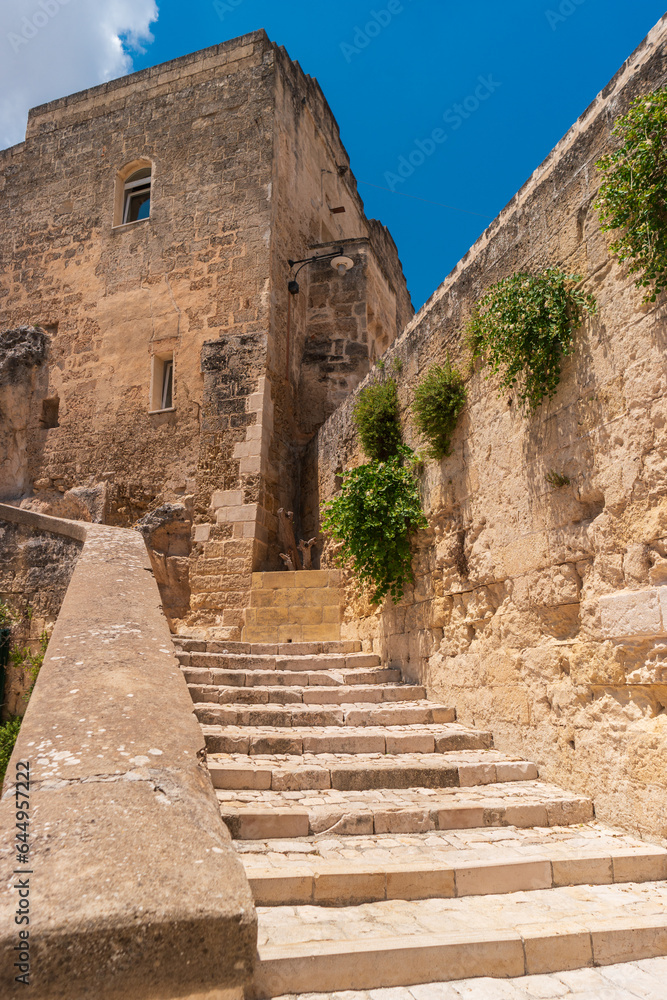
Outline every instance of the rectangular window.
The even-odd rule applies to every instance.
[[[150,170],[146,169],[137,172],[124,184],[125,199],[123,219],[123,224],[134,222],[149,218],[150,214],[151,184],[151,177]]]
[[[172,408],[173,384],[173,360],[164,361],[162,384],[162,409]]]
[[[168,354],[157,354],[152,357],[151,388],[151,401],[150,412],[157,412],[174,409],[174,366],[173,353]]]

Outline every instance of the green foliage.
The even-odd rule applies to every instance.
[[[494,373],[501,373],[501,395],[509,390],[517,393],[520,401],[529,412],[537,409],[545,397],[551,398],[556,392],[560,379],[560,357],[572,353],[574,332],[581,324],[584,312],[595,314],[597,307],[593,297],[572,287],[583,279],[576,275],[568,275],[557,269],[551,268],[537,276],[519,272],[494,284],[482,299],[467,328],[468,338],[475,356],[486,358]]]
[[[428,453],[431,458],[440,459],[450,454],[450,443],[459,415],[465,404],[466,398],[466,389],[460,372],[451,366],[448,356],[444,367],[436,365],[431,366],[416,388],[414,402],[412,407],[417,429],[429,442],[430,447]]]
[[[388,593],[397,602],[402,596],[406,580],[412,580],[410,538],[412,533],[427,526],[413,469],[414,459],[412,451],[405,446],[399,446],[399,453],[384,462],[374,461],[343,473],[342,492],[324,507],[323,528],[335,541],[343,543],[337,558],[341,564],[351,560],[360,585],[372,587],[371,600],[379,604]]]
[[[627,114],[616,120],[612,134],[621,141],[619,148],[598,160],[597,167],[605,175],[594,207],[599,209],[603,231],[623,230],[611,245],[611,250],[623,261],[632,261],[628,270],[639,275],[635,285],[648,289],[644,301],[654,301],[659,293],[667,287],[667,86],[651,94],[635,100]]]
[[[5,603],[0,600],[0,628],[8,628],[15,624],[21,618]]]
[[[45,652],[48,645],[49,638],[47,632],[43,631],[40,637],[40,649],[34,654],[28,646],[14,646],[10,652],[10,660],[15,667],[22,669],[27,672],[31,680],[31,684],[24,697],[28,700],[34,688],[38,674],[42,666]]]
[[[571,481],[568,476],[561,474],[554,470],[552,470],[545,476],[546,480],[553,488],[558,489],[570,485]]]
[[[4,779],[9,762],[21,725],[21,718],[14,718],[0,725],[0,786]]]
[[[354,418],[364,451],[370,459],[384,461],[397,454],[401,443],[396,380],[388,378],[371,385],[362,391],[354,408]]]

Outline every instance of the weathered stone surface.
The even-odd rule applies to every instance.
[[[1,518],[84,542],[58,617],[10,764],[1,803],[0,862],[7,887],[15,880],[15,762],[30,761],[31,871],[39,872],[32,885],[31,953],[33,957],[31,990],[38,1000],[161,998],[239,988],[251,977],[257,929],[250,891],[221,820],[210,779],[199,761],[203,741],[173,649],[143,541],[137,533],[110,527],[62,521],[3,505]],[[13,988],[16,934],[13,918],[17,899],[12,888],[3,897],[0,943],[0,981],[6,994]]]
[[[593,206],[601,179],[595,162],[613,146],[612,125],[635,97],[665,85],[667,24],[664,18],[481,237],[386,354],[384,363],[403,362],[397,377],[404,439],[415,448],[421,445],[409,414],[417,382],[430,364],[449,358],[465,372],[468,400],[453,437],[451,456],[426,463],[419,482],[430,527],[414,540],[414,580],[399,606],[370,607],[348,576],[342,637],[359,640],[427,689],[431,698],[456,705],[461,722],[494,730],[497,747],[534,759],[542,775],[594,796],[600,816],[663,837],[667,831],[667,801],[661,791],[667,781],[667,645],[662,607],[667,573],[667,510],[664,487],[667,451],[661,429],[667,416],[663,299],[646,306],[632,276],[612,255]],[[563,364],[559,392],[529,417],[497,391],[498,382],[470,359],[463,334],[472,309],[492,283],[521,269],[534,273],[548,266],[583,275],[582,288],[596,297],[599,311],[575,333],[575,351]],[[304,491],[303,522],[338,490],[337,473],[363,461],[352,417],[356,392],[326,422],[309,452],[310,493]],[[557,490],[546,479],[555,470],[570,482]],[[331,565],[333,550],[326,550],[321,565]]]
[[[40,529],[29,523],[18,523],[4,520],[0,512],[0,600],[19,616],[19,620],[12,625],[11,645],[27,648],[34,654],[39,651],[41,644],[40,637],[44,631],[50,632],[57,617],[81,548],[81,541],[73,538]],[[33,680],[27,671],[10,661],[6,673],[3,718],[24,714],[27,705],[26,694]]]

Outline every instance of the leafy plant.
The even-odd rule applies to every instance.
[[[372,587],[371,600],[379,604],[388,593],[396,602],[402,597],[406,581],[412,580],[410,537],[414,532],[427,526],[413,470],[414,458],[411,449],[401,445],[398,453],[385,462],[375,461],[343,473],[342,491],[324,507],[323,527],[335,541],[343,543],[338,555],[339,564],[351,561],[360,585]]]
[[[19,616],[4,602],[0,601],[0,628],[8,628],[15,624],[19,620]]]
[[[430,445],[428,452],[431,458],[440,459],[450,454],[451,440],[459,415],[465,404],[466,398],[466,389],[460,372],[451,366],[448,356],[444,367],[436,365],[431,366],[416,388],[414,402],[412,407],[416,426],[420,433],[426,437]]]
[[[0,787],[3,782],[12,752],[17,739],[21,724],[21,718],[14,718],[9,720],[0,726]]]
[[[648,289],[643,301],[654,301],[659,293],[667,287],[667,87],[633,101],[627,114],[618,118],[611,133],[621,141],[619,148],[598,160],[597,167],[605,175],[594,206],[599,210],[603,231],[622,230],[609,249],[622,261],[632,260],[628,270],[639,275],[635,286]]]
[[[561,474],[554,470],[552,470],[545,476],[546,480],[553,488],[558,489],[568,486],[572,482],[568,476]]]
[[[393,377],[374,383],[362,391],[354,408],[354,418],[363,448],[369,458],[380,461],[384,461],[397,454],[401,443],[398,406],[397,385]]]
[[[595,314],[597,307],[594,297],[572,287],[583,279],[577,275],[568,275],[557,269],[551,268],[536,276],[519,272],[494,284],[482,299],[467,327],[468,339],[475,356],[486,358],[494,373],[501,373],[501,395],[509,390],[517,393],[520,401],[528,411],[535,411],[546,397],[552,398],[560,382],[560,358],[572,352],[574,331],[581,325],[584,312]]]
[[[10,652],[10,658],[14,666],[24,670],[31,679],[31,684],[24,696],[27,702],[35,686],[36,680],[42,665],[46,649],[50,638],[45,630],[40,634],[40,646],[38,651],[34,654],[28,646],[15,646]]]

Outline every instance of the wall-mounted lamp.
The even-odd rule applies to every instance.
[[[340,255],[333,258],[331,262],[331,266],[341,276],[345,276],[348,271],[352,269],[354,265],[354,261],[350,258],[344,255]]]
[[[330,260],[333,268],[343,277],[354,265],[354,261],[350,258],[346,256],[339,250],[333,253],[315,256],[297,261],[291,260],[287,260],[290,268],[300,264],[293,278],[288,281],[288,290],[292,296],[299,293],[300,287],[296,279],[301,269],[307,265],[316,261],[325,260]]]
[[[319,255],[296,261],[288,260],[290,268],[300,265],[294,275],[288,282],[288,290],[289,294],[287,316],[286,364],[286,379],[289,384],[290,333],[291,329],[291,307],[292,297],[298,295],[300,288],[296,279],[301,269],[311,263],[318,261],[324,261],[329,260],[333,269],[341,276],[345,276],[354,266],[354,260],[344,255],[343,247],[338,250],[329,254]]]

